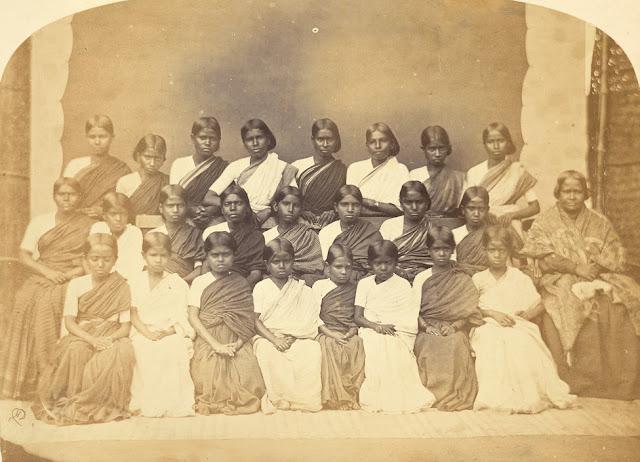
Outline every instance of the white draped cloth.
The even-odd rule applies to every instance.
[[[132,296],[132,306],[136,308],[141,321],[152,331],[166,330],[174,326],[176,333],[155,341],[149,340],[133,327],[130,335],[136,359],[131,389],[132,395],[130,409],[147,417],[177,417],[194,415],[194,387],[190,373],[190,360],[193,354],[192,338],[195,334],[188,320],[187,307],[189,288],[186,282],[174,273],[165,273],[162,279],[155,287],[151,288],[147,271],[136,274],[129,282]]]
[[[403,184],[410,179],[407,167],[403,164],[398,162],[395,156],[391,156],[381,164],[376,167],[373,166],[372,161],[368,159],[351,164],[347,170],[347,184],[358,186],[364,198],[368,198],[379,202],[392,204],[399,208],[401,207],[399,198],[400,190]]]
[[[550,352],[542,339],[537,325],[514,315],[519,311],[524,311],[539,304],[541,299],[529,277],[516,268],[508,267],[504,275],[496,279],[489,269],[475,274],[472,279],[480,294],[479,307],[484,310],[495,310],[511,315],[517,321],[513,327],[502,327],[492,318],[485,318],[486,323],[474,329],[470,337],[472,349],[476,352],[476,371],[479,385],[479,389],[473,409],[493,409],[515,413],[537,413],[551,407],[568,408],[576,398],[570,394],[568,385],[559,378],[556,367]]]
[[[118,272],[127,280],[143,270],[145,263],[142,254],[142,241],[143,239],[141,230],[137,227],[131,224],[127,224],[121,235],[117,238],[118,252],[118,257],[113,269]],[[90,234],[99,233],[112,234],[106,222],[98,222],[93,224],[90,230]]]
[[[414,343],[418,328],[419,305],[413,295],[410,282],[394,274],[391,278],[379,284],[375,283],[375,276],[370,276],[359,281],[356,292],[355,305],[363,307],[365,318],[372,322],[395,325],[396,335],[388,335],[380,334],[369,328],[359,328],[359,335],[363,341],[365,353],[365,379],[360,390],[360,404],[362,409],[374,412],[393,412],[406,413],[417,412],[429,408],[435,400],[433,394],[424,387],[420,378],[416,361],[413,351]]]

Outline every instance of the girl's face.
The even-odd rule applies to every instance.
[[[228,247],[220,245],[215,245],[207,254],[207,262],[212,272],[221,274],[230,272],[234,262],[234,252]]]
[[[157,247],[152,247],[142,254],[145,261],[148,272],[153,273],[162,273],[165,269],[170,256],[170,252],[164,247],[159,246]]]
[[[258,129],[251,129],[244,135],[243,142],[248,153],[254,158],[261,159],[267,155],[268,151],[268,147],[269,141],[268,137],[262,130]]]
[[[267,270],[269,274],[273,277],[277,279],[287,279],[292,273],[294,260],[293,256],[286,252],[276,252],[266,263]]]
[[[504,159],[507,154],[508,146],[509,145],[508,141],[499,131],[495,130],[490,130],[486,139],[485,144],[485,148],[489,159],[500,160]]]
[[[235,194],[229,194],[222,203],[222,213],[227,222],[232,223],[239,223],[244,220],[249,208],[248,204],[239,196]]]
[[[573,178],[567,178],[559,189],[558,200],[560,207],[567,212],[579,212],[584,206],[584,202],[586,199],[586,193],[580,181]]]
[[[380,131],[375,130],[371,133],[367,140],[367,147],[372,159],[381,162],[385,160],[389,157],[392,146],[392,141],[387,135]]]
[[[98,156],[107,155],[109,152],[110,146],[113,140],[113,136],[106,130],[102,128],[98,127],[93,127],[87,132],[86,136],[89,144],[92,150],[92,154]]]
[[[279,223],[286,224],[296,224],[302,212],[302,204],[299,198],[294,195],[288,195],[276,204],[275,209],[277,213]]]
[[[334,205],[335,210],[338,215],[341,222],[346,225],[352,224],[354,222],[358,219],[361,213],[362,204],[353,196],[347,195]]]
[[[449,244],[445,242],[440,240],[436,240],[429,249],[429,252],[431,256],[435,266],[446,266],[449,264],[451,256],[454,250]]]
[[[451,150],[451,146],[442,143],[438,140],[433,140],[423,147],[423,151],[428,165],[435,166],[441,166],[445,165],[446,158],[450,154]]]
[[[463,207],[463,211],[466,222],[468,224],[475,227],[480,226],[483,222],[489,210],[488,206],[482,198],[478,197],[474,197]]]
[[[104,244],[97,244],[92,246],[86,257],[87,266],[91,275],[99,279],[103,278],[109,275],[116,261],[114,250],[111,246]]]
[[[126,227],[128,222],[129,217],[126,209],[118,207],[110,209],[103,214],[103,219],[107,224],[112,234],[118,235],[122,233]]]
[[[195,135],[191,135],[192,142],[198,155],[202,157],[209,157],[219,150],[220,142],[220,138],[218,134],[214,129],[208,127],[202,129]]]
[[[320,129],[312,139],[315,151],[318,155],[325,158],[330,157],[335,153],[337,142],[337,138],[331,130],[327,129]]]
[[[148,149],[143,152],[138,154],[138,163],[141,171],[143,171],[148,174],[153,174],[157,173],[162,166],[165,161],[165,156],[161,155],[152,149]]]
[[[57,208],[60,212],[68,212],[76,210],[80,199],[80,195],[72,186],[68,185],[61,185],[58,189],[54,194],[54,200],[56,204]]]
[[[172,223],[176,224],[185,222],[187,211],[185,201],[181,197],[175,196],[169,196],[165,202],[160,204],[160,213],[166,223]]]
[[[389,256],[382,255],[374,259],[370,262],[372,269],[376,277],[376,281],[380,283],[385,281],[392,277],[395,271],[397,262],[396,259]]]
[[[424,217],[429,208],[429,204],[424,196],[419,191],[409,190],[401,199],[401,206],[405,216],[415,221],[420,220]]]
[[[352,262],[348,258],[343,256],[335,258],[331,264],[326,265],[327,273],[328,278],[336,284],[340,285],[346,283],[350,280],[352,273]]]
[[[503,269],[506,267],[507,261],[509,257],[509,250],[505,244],[501,241],[497,240],[491,240],[485,248],[488,258],[489,263],[489,267],[493,269]]]

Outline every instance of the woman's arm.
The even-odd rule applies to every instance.
[[[514,220],[520,220],[531,217],[535,215],[540,212],[540,206],[538,200],[530,202],[525,206],[520,209],[513,212],[509,212],[499,216],[497,219],[500,224],[504,226],[508,226]]]
[[[287,337],[281,338],[274,335],[264,324],[259,318],[259,314],[257,312],[255,315],[255,322],[256,332],[261,336],[265,338],[275,346],[277,350],[282,352],[287,350],[293,343],[295,339],[291,337]]]
[[[199,309],[193,306],[188,306],[188,318],[197,335],[206,341],[211,347],[214,352],[217,353],[229,356],[233,356],[234,350],[230,345],[225,345],[217,341],[203,325],[199,318]]]
[[[505,327],[510,327],[515,325],[515,319],[509,315],[500,311],[479,309],[483,317],[488,317],[492,318],[502,326]]]
[[[63,284],[69,279],[65,273],[51,269],[45,265],[40,263],[34,259],[32,253],[24,249],[20,249],[19,254],[19,261],[25,266],[34,272],[43,276],[44,277],[57,284]]]
[[[328,328],[324,325],[320,325],[318,329],[321,334],[325,335],[334,339],[339,343],[342,344],[346,344],[346,340],[345,335],[340,333],[341,332],[334,331]]]
[[[390,324],[380,324],[367,320],[364,315],[364,308],[360,306],[356,305],[355,308],[354,321],[358,326],[372,329],[379,333],[389,335],[393,335],[395,332],[395,326]]]
[[[112,340],[119,340],[117,339],[128,337],[130,332],[131,323],[129,322],[124,322],[120,324],[120,326],[117,331],[108,337]]]
[[[259,270],[251,270],[249,274],[246,279],[249,284],[252,288],[260,281],[262,280],[262,272]]]
[[[398,207],[393,204],[389,203],[380,202],[367,198],[363,199],[363,206],[368,210],[374,212],[379,213],[385,216],[389,216],[394,217],[402,215],[402,211]]]
[[[202,273],[202,265],[199,265],[193,268],[195,269],[192,271],[183,278],[183,280],[189,284],[191,284],[195,278],[201,275]]]
[[[110,347],[112,343],[111,339],[107,337],[95,337],[90,334],[84,330],[77,324],[75,316],[64,316],[64,320],[65,326],[69,333],[75,336],[80,338],[97,349],[100,350],[106,349]]]
[[[155,341],[159,340],[162,336],[160,332],[151,331],[142,321],[139,316],[138,309],[135,307],[131,307],[131,322],[138,332],[150,340]]]

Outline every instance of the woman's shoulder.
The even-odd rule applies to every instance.
[[[405,290],[410,290],[411,288],[411,283],[406,279],[401,277],[394,273],[388,281],[394,288]]]
[[[90,289],[92,284],[91,275],[83,275],[74,278],[70,280],[67,286],[67,293],[70,294],[74,293],[78,296]]]
[[[422,181],[426,180],[428,177],[428,171],[426,166],[422,166],[411,170],[409,172],[410,178],[411,180]]]

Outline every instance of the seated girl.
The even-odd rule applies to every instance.
[[[144,266],[144,260],[139,250],[142,248],[142,234],[141,230],[129,222],[132,215],[131,209],[132,205],[128,197],[121,193],[110,192],[105,195],[102,202],[102,216],[104,221],[95,223],[91,229],[91,233],[100,233],[111,234],[117,239],[118,247],[118,258],[114,266],[114,270],[118,271],[121,275],[127,279],[141,272]]]
[[[373,224],[360,218],[363,204],[363,197],[358,187],[351,185],[344,185],[339,189],[334,198],[334,208],[338,216],[339,220],[328,225],[319,232],[319,238],[321,246],[323,259],[326,260],[330,246],[335,243],[343,244],[351,249],[353,256],[353,276],[355,280],[362,278],[368,273],[370,269],[367,258],[367,252],[370,244],[383,240],[380,233]]]
[[[250,206],[249,199],[246,192],[240,186],[232,184],[220,195],[223,218],[225,218],[224,222],[206,228],[203,233],[204,240],[213,232],[227,232],[232,235],[237,245],[237,249],[235,253],[231,270],[246,278],[252,288],[262,277],[262,272],[264,265],[262,258],[265,240],[262,234],[257,227]],[[208,271],[206,261],[203,271]]]
[[[263,233],[266,243],[278,236],[287,239],[294,247],[295,257],[293,272],[294,276],[305,280],[310,286],[315,281],[323,277],[322,273],[324,266],[322,260],[322,254],[318,235],[310,225],[300,221],[303,201],[300,190],[292,186],[288,186],[281,189],[275,196],[273,209],[276,214],[277,225]]]
[[[403,212],[402,216],[391,218],[383,222],[380,228],[380,233],[383,239],[393,241],[398,249],[399,257],[396,269],[397,274],[411,282],[417,274],[431,266],[431,261],[426,243],[427,232],[431,225],[426,215],[430,207],[430,197],[424,184],[418,181],[408,181],[401,186],[400,193],[400,202]]]
[[[189,362],[193,352],[191,337],[195,336],[187,317],[187,300],[189,289],[187,283],[174,273],[166,273],[165,268],[171,254],[171,242],[167,235],[155,232],[146,234],[142,244],[142,251],[146,265],[146,271],[139,273],[129,280],[132,296],[131,321],[134,327],[130,335],[134,350],[136,363],[133,374],[130,410],[145,417],[177,417],[193,415],[194,389],[190,374]]]
[[[312,289],[302,281],[291,278],[295,256],[292,244],[283,238],[275,238],[266,245],[264,251],[264,258],[269,278],[260,281],[253,290],[256,317],[255,322],[258,335],[254,342],[254,350],[260,366],[267,390],[262,400],[262,410],[266,413],[273,413],[276,409],[287,410],[319,411],[321,407],[321,345],[314,339],[318,335],[320,303]]]
[[[128,284],[120,274],[112,270],[118,255],[116,238],[109,234],[92,234],[87,239],[85,264],[90,274],[73,279],[67,287],[64,310],[64,336],[58,343],[54,361],[42,374],[38,386],[39,399],[33,406],[34,415],[40,420],[58,425],[84,424],[106,422],[129,417],[130,390],[135,359],[129,335],[131,298]]]
[[[254,310],[251,286],[244,278],[232,270],[234,256],[237,251],[237,243],[228,232],[212,232],[205,241],[209,272],[200,276],[193,282],[189,295],[189,320],[197,333],[194,356],[191,365],[191,372],[195,388],[196,412],[200,414],[212,414],[221,413],[229,415],[254,413],[260,410],[261,399],[266,391],[257,360],[254,354],[251,339],[255,335]]]
[[[415,341],[414,350],[422,382],[436,397],[435,408],[446,411],[453,411],[471,409],[478,389],[475,367],[468,335],[470,327],[482,325],[483,321],[478,306],[478,293],[470,276],[450,258],[455,248],[455,242],[451,231],[447,227],[435,226],[429,230],[427,237],[427,245],[433,260],[433,267],[424,271],[416,276],[413,287],[416,297],[420,304],[420,314],[418,319],[419,331]]]
[[[138,171],[129,174],[121,177],[116,184],[116,191],[129,197],[132,207],[132,216],[143,215],[155,215],[159,214],[160,192],[163,187],[169,184],[169,176],[159,171],[166,159],[166,143],[163,137],[153,134],[148,134],[140,139],[133,152],[133,158],[138,164]]]
[[[435,399],[431,392],[426,389],[421,382],[413,350],[417,330],[418,308],[415,302],[409,282],[395,274],[398,255],[397,247],[390,241],[381,241],[371,245],[368,252],[369,260],[374,274],[363,279],[358,282],[355,299],[355,323],[360,326],[359,334],[363,341],[365,354],[365,379],[360,390],[360,404],[363,410],[375,412],[417,412],[429,408]]]
[[[473,409],[494,409],[518,413],[537,413],[551,407],[568,408],[576,398],[569,394],[569,386],[559,378],[556,367],[550,352],[541,337],[537,325],[530,321],[542,311],[541,298],[529,277],[516,268],[506,265],[513,248],[513,236],[506,228],[497,225],[488,227],[483,233],[483,244],[488,258],[489,268],[474,275],[472,279],[480,294],[479,307],[486,323],[472,330],[471,345],[476,354],[476,369],[479,389]]]
[[[177,185],[169,185],[162,188],[160,196],[160,211],[165,225],[152,230],[152,232],[160,232],[169,236],[171,242],[172,252],[166,267],[167,272],[176,273],[189,284],[202,272],[200,267],[205,257],[203,243],[200,230],[187,223],[187,206],[184,189]]]
[[[360,409],[358,396],[364,377],[365,358],[362,341],[358,335],[358,329],[354,321],[356,284],[351,282],[352,262],[353,258],[349,248],[341,244],[334,244],[329,249],[325,269],[328,278],[317,281],[313,286],[317,298],[321,300],[320,318],[323,324],[319,328],[320,334],[318,338],[322,353],[322,404],[325,409]]]

